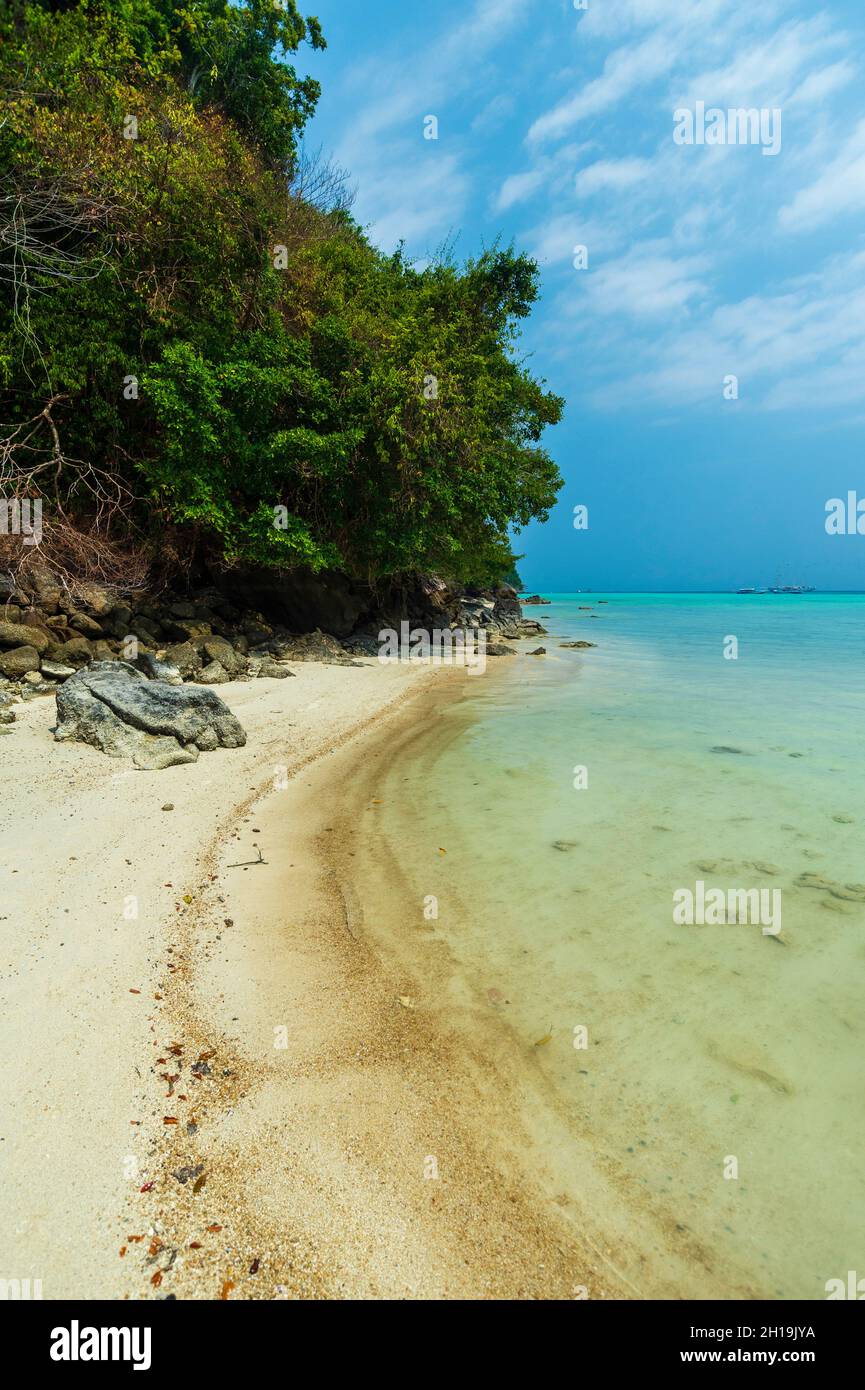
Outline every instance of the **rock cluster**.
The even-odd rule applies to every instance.
[[[0,575],[0,681],[17,683],[23,695],[25,679],[31,693],[54,688],[94,662],[127,661],[149,677],[177,684],[187,681],[208,685],[259,677],[284,678],[292,675],[286,660],[351,661],[351,656],[337,640],[319,631],[298,637],[271,623],[257,610],[237,608],[215,589],[202,590],[190,598],[160,598],[123,596],[94,583],[81,583],[70,590],[61,585],[47,568],[36,564],[18,584]]]
[[[518,593],[508,585],[468,594],[433,577],[419,577],[409,591],[390,595],[365,611],[355,630],[339,638],[321,630],[293,633],[271,614],[288,614],[287,598],[264,611],[242,605],[236,594],[209,584],[187,595],[130,595],[93,582],[62,583],[49,567],[37,560],[17,579],[0,573],[0,727],[15,717],[1,712],[15,698],[27,699],[54,692],[84,670],[124,662],[150,681],[174,688],[188,682],[204,687],[261,677],[286,678],[294,674],[286,663],[302,661],[348,664],[379,654],[378,632],[406,616],[423,628],[484,629],[489,656],[512,654],[511,641],[542,636],[546,630],[537,622],[523,618]],[[350,606],[342,595],[338,625],[341,634],[360,607],[357,595]],[[88,700],[99,698],[95,688],[89,688]],[[298,590],[292,597],[299,603],[306,591]],[[87,683],[79,681],[75,687],[80,693]]]
[[[523,618],[521,611],[521,602],[515,590],[508,585],[499,585],[491,594],[474,597],[467,595],[462,597],[452,626],[465,629],[485,629],[490,636],[500,637],[509,641],[545,635],[547,630],[537,621]],[[488,654],[495,654],[489,644],[487,648]]]

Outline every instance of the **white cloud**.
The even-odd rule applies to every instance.
[[[787,100],[787,104],[792,106],[797,105],[807,106],[822,105],[827,97],[846,86],[858,76],[858,69],[850,60],[843,59],[808,75]]]
[[[567,213],[548,219],[520,234],[520,241],[528,246],[531,255],[543,265],[571,265],[576,245],[588,247],[591,264],[597,256],[613,254],[621,245],[621,232],[612,224],[584,217],[576,213]]]
[[[652,26],[678,28],[684,26],[695,28],[713,26],[726,10],[728,22],[730,17],[731,0],[699,0],[698,4],[689,6],[680,0],[605,0],[604,4],[591,4],[581,21],[581,35],[603,37],[620,37],[630,30]]]
[[[375,209],[373,229],[375,240],[384,250],[392,250],[403,238],[411,248],[422,246],[429,253],[435,249],[433,243],[454,229],[448,217],[455,216],[464,205],[470,188],[470,178],[463,170],[457,157],[446,154],[432,141],[420,151],[421,158],[413,145],[395,145],[391,152],[391,162],[387,168],[366,170],[363,203]]]
[[[649,29],[649,33],[617,47],[605,59],[602,74],[558,102],[531,124],[527,137],[530,143],[556,139],[579,122],[615,108],[625,99],[674,72],[681,64],[690,63],[695,49],[704,53],[727,52],[740,35],[752,33],[755,24],[768,25],[782,0],[762,0],[757,10],[749,0],[700,0],[699,4],[670,0],[607,0],[602,4],[592,4],[585,13],[576,32],[582,48],[586,40],[620,39],[633,31]]]
[[[624,314],[638,318],[676,314],[687,309],[691,301],[703,299],[707,289],[704,276],[709,264],[704,256],[677,257],[669,255],[665,243],[648,243],[634,248],[624,255],[595,269],[587,282],[587,296],[594,312],[601,315]]]
[[[644,180],[651,174],[653,166],[649,160],[635,158],[624,158],[616,160],[600,160],[580,171],[576,180],[576,191],[579,196],[589,196],[603,190],[617,191],[631,188],[636,184]]]
[[[813,182],[798,191],[791,201],[780,209],[778,219],[780,226],[787,231],[796,232],[811,230],[846,214],[865,208],[865,119],[857,125],[836,156]]]
[[[546,177],[546,172],[541,166],[521,173],[508,176],[502,185],[497,196],[495,205],[497,210],[502,211],[507,209],[514,205],[524,201],[537,191],[544,184]]]
[[[497,128],[512,114],[514,107],[514,97],[508,93],[497,93],[475,117],[472,122],[472,132],[477,133],[487,133]]]
[[[481,66],[527,14],[527,0],[475,0],[459,23],[439,33],[429,31],[427,19],[419,28],[415,52],[393,51],[352,69],[342,97],[353,106],[354,115],[335,151],[336,162],[348,169],[359,190],[355,213],[377,243],[389,251],[403,237],[409,243],[445,235],[460,221],[473,183],[465,165],[465,149],[447,115],[455,100],[478,84]],[[481,114],[481,121],[499,119],[508,107],[498,92]],[[428,113],[440,120],[440,140],[424,141],[422,123]]]
[[[624,97],[669,71],[674,61],[674,55],[661,35],[653,35],[636,46],[617,49],[605,62],[603,74],[535,120],[528,132],[529,142],[538,142],[562,136],[583,120],[617,105]]]
[[[539,157],[529,169],[508,176],[502,184],[494,201],[496,211],[503,211],[517,204],[525,201],[544,188],[558,200],[573,189],[573,167],[594,148],[591,142],[561,146],[554,155]]]
[[[528,173],[505,179],[506,202],[540,203],[553,211],[531,231],[534,253],[558,275],[558,292],[546,325],[548,350],[570,356],[576,343],[592,346],[592,365],[577,389],[596,378],[595,404],[613,405],[648,397],[673,407],[720,400],[724,376],[740,375],[744,408],[809,402],[816,382],[822,401],[865,406],[865,269],[851,256],[792,281],[777,268],[793,250],[771,250],[778,226],[789,232],[813,230],[865,209],[865,120],[850,128],[848,91],[859,70],[855,40],[829,8],[807,7],[804,0],[711,0],[690,5],[678,0],[607,0],[591,7],[573,28],[579,68],[555,77],[554,98],[527,117],[527,142],[542,154]],[[778,160],[753,159],[739,147],[678,148],[672,141],[672,111],[700,100],[722,107],[782,107],[785,141]],[[592,139],[591,161],[555,191],[537,175],[575,130]],[[589,246],[590,270],[579,273],[569,265],[576,243]],[[592,219],[585,218],[580,202],[591,197]]]
[[[842,40],[841,35],[830,30],[824,17],[819,15],[808,20],[790,24],[757,42],[750,35],[742,44],[741,49],[720,65],[690,78],[684,91],[674,104],[688,106],[701,99],[712,105],[737,107],[754,105],[779,106],[790,96],[804,70],[827,53],[837,48]]]
[[[720,402],[724,375],[740,376],[743,408],[795,408],[801,404],[865,406],[865,265],[851,256],[820,266],[816,240],[809,250],[813,271],[792,280],[785,269],[801,244],[777,235],[812,231],[865,208],[865,121],[849,123],[853,80],[860,66],[854,41],[827,5],[816,10],[801,0],[594,0],[585,14],[541,0],[473,0],[450,27],[436,33],[436,11],[415,27],[415,48],[385,51],[365,66],[355,65],[342,93],[357,113],[335,154],[361,188],[357,213],[386,248],[405,236],[413,251],[427,249],[460,224],[477,194],[488,220],[482,235],[508,224],[544,267],[546,296],[537,321],[545,352],[582,360],[572,392],[605,407],[649,399],[668,407]],[[719,107],[782,106],[785,140],[778,160],[730,147],[679,148],[672,140],[672,111],[701,99]],[[424,143],[420,123],[427,111],[439,115],[442,139]],[[512,137],[512,121],[523,114],[529,153]],[[572,267],[575,246],[589,247],[589,270]],[[519,154],[510,168],[505,155],[516,146]],[[497,180],[482,184],[492,166]]]
[[[594,394],[595,403],[607,409],[650,399],[667,406],[681,407],[721,400],[722,382],[728,373],[738,376],[741,401],[749,407],[768,409],[863,407],[865,397],[865,252],[836,259],[815,272],[784,284],[774,293],[755,295],[720,305],[703,319],[686,326],[670,325],[660,337],[656,334],[636,340],[631,332],[627,339],[627,351],[636,368],[625,377],[620,370],[623,341],[611,348],[608,359],[610,370],[602,374]]]

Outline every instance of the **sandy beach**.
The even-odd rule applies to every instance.
[[[205,755],[194,765],[143,774],[86,746],[52,743],[53,698],[22,705],[6,743],[7,795],[4,800],[2,1193],[4,1277],[41,1279],[44,1298],[574,1298],[636,1295],[616,1276],[615,1253],[582,1236],[566,1196],[550,1202],[531,1146],[523,1146],[513,1100],[526,1089],[526,1059],[459,1027],[459,985],[445,961],[416,948],[417,926],[402,934],[365,917],[352,882],[353,836],[373,824],[375,767],[422,718],[434,717],[436,699],[465,682],[465,673],[369,662],[354,668],[298,663],[295,678],[223,686],[220,693],[248,730],[247,747]]]

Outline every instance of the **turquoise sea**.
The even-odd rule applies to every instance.
[[[865,595],[744,596],[591,593],[553,596],[550,606],[525,608],[547,628],[546,655],[489,659],[487,675],[467,680],[465,697],[447,706],[410,757],[396,761],[382,795],[381,832],[410,867],[411,892],[438,898],[437,932],[443,936],[480,1000],[527,1050],[544,1038],[536,1059],[557,1111],[557,1154],[564,1194],[602,1230],[607,1219],[628,1235],[625,1274],[637,1289],[666,1276],[680,1296],[826,1298],[825,1281],[865,1269],[865,1013]],[[765,936],[759,924],[675,925],[672,895],[700,880],[709,888],[780,890],[781,932]],[[591,640],[591,650],[564,649],[567,640]]]

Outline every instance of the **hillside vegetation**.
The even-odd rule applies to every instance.
[[[465,584],[492,582],[513,568],[509,529],[546,515],[561,481],[540,441],[545,426],[559,420],[563,402],[530,374],[515,348],[518,329],[537,296],[538,269],[528,257],[496,244],[460,266],[447,253],[422,268],[375,248],[351,215],[344,179],[323,162],[302,158],[300,140],[320,93],[316,81],[298,77],[290,61],[301,45],[326,46],[317,20],[301,16],[293,1],[228,5],[219,0],[87,0],[83,3],[0,3],[0,285],[0,496],[43,498],[42,557],[59,569],[139,583],[207,563],[336,569],[368,582],[428,571]],[[7,537],[3,559],[11,565],[23,551]]]

